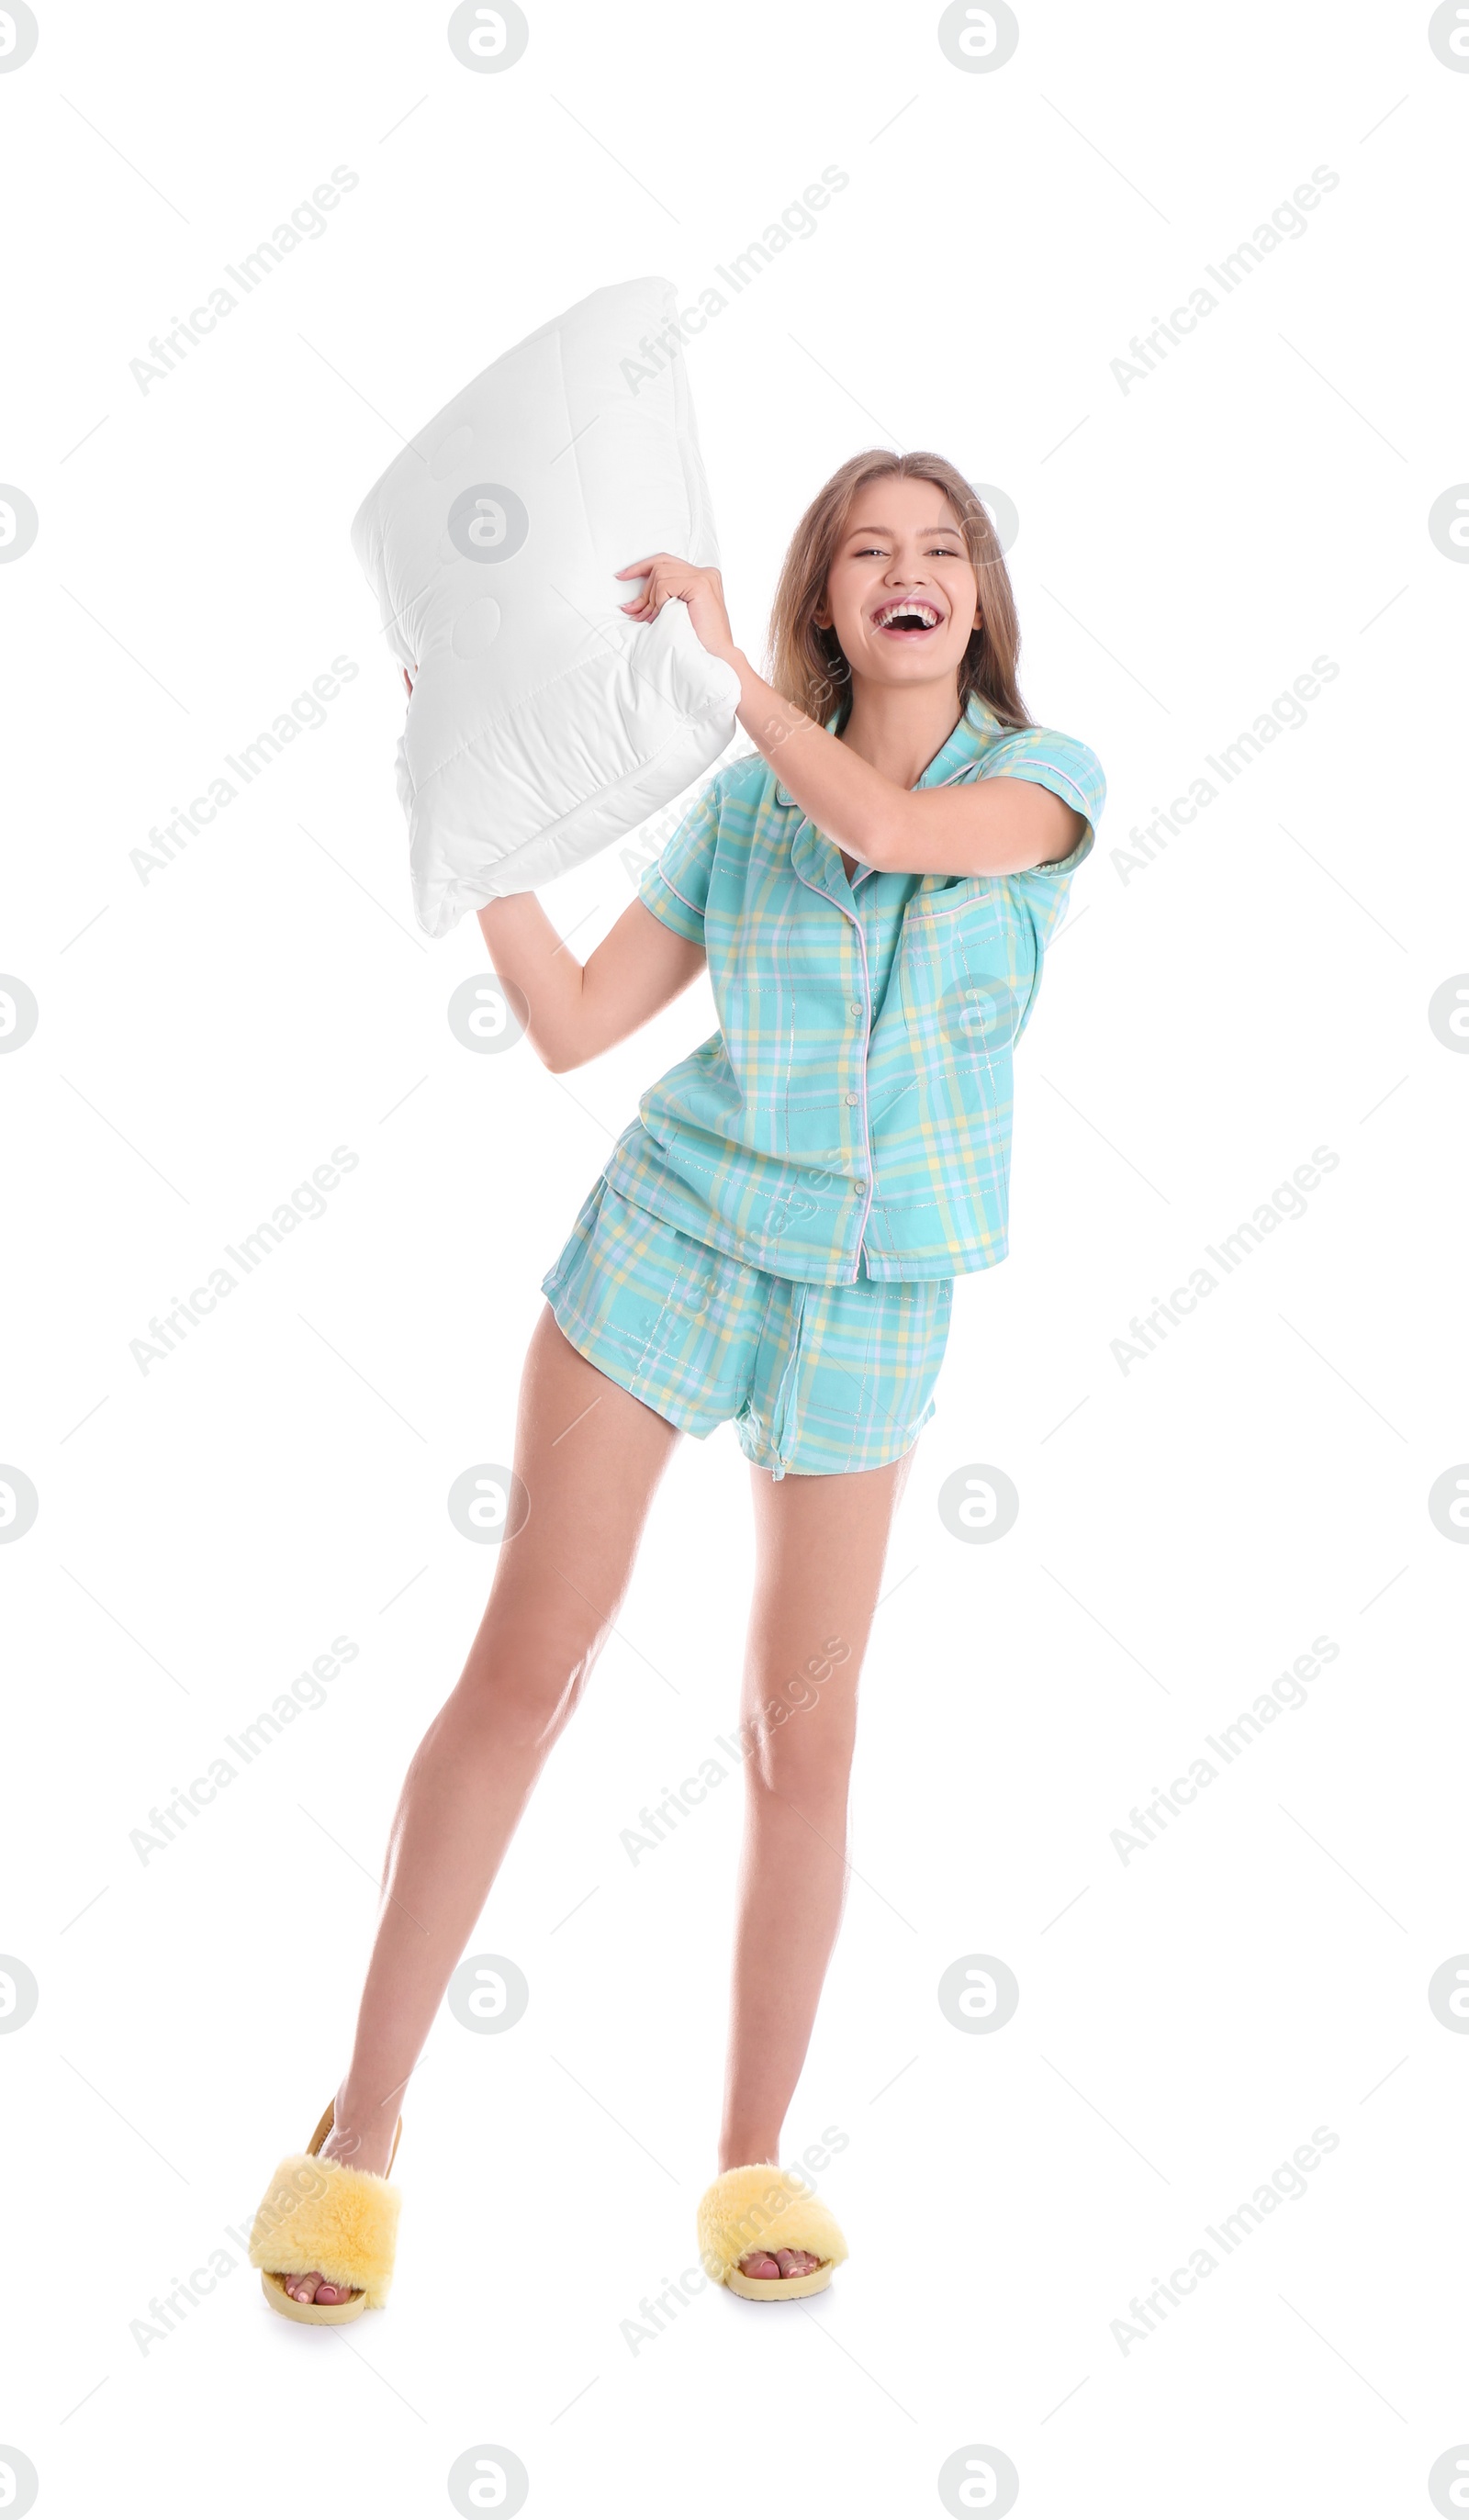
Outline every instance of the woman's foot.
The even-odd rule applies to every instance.
[[[747,2277],[761,2280],[773,2280],[813,2273],[821,2262],[817,2256],[806,2250],[779,2249],[774,2252],[757,2250],[747,2253],[739,2263],[739,2272]]]
[[[809,2251],[786,2249],[768,2250],[757,2248],[747,2252],[739,2261],[737,2272],[751,2279],[771,2281],[812,2273],[822,2262]],[[779,2129],[774,2142],[763,2141],[757,2136],[742,2136],[739,2129],[722,2133],[718,2158],[721,2175],[734,2166],[767,2163],[773,2168],[777,2166]]]
[[[285,2290],[290,2297],[300,2303],[337,2306],[355,2297],[354,2289],[330,2284],[315,2270],[302,2274],[289,2274],[282,2277]]]
[[[337,2160],[348,2167],[386,2177],[392,2152],[397,2117],[395,2112],[386,2128],[380,2118],[366,2131],[354,2133],[349,2122],[334,2123],[320,2148],[319,2159]],[[289,2296],[300,2303],[335,2306],[355,2298],[355,2289],[331,2283],[316,2270],[284,2273],[281,2279]]]

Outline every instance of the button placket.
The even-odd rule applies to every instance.
[[[801,867],[802,844],[808,832],[814,840],[816,829],[805,816],[791,839],[791,866],[799,881],[830,903],[842,916],[860,961],[863,983],[863,997],[847,1000],[856,1020],[867,1017],[866,1036],[860,1043],[861,1064],[858,1093],[846,1095],[848,1107],[861,1107],[861,1151],[869,1170],[852,1181],[853,1195],[865,1202],[856,1223],[856,1264],[860,1266],[863,1236],[870,1208],[872,1192],[871,1151],[866,1102],[866,1067],[870,1039],[870,988],[865,938],[858,910],[842,902],[825,884],[813,880]]]

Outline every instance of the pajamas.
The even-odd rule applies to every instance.
[[[597,1369],[681,1430],[700,1439],[730,1418],[746,1458],[781,1478],[787,1471],[825,1474],[875,1467],[904,1455],[935,1411],[933,1393],[949,1332],[952,1281],[933,1278],[908,1284],[860,1277],[851,1284],[828,1285],[774,1276],[706,1245],[628,1202],[603,1177],[588,1193],[563,1252],[541,1282],[562,1332]]]
[[[610,1184],[643,1210],[757,1270],[823,1284],[950,1278],[993,1266],[1007,1254],[1014,1050],[1032,1016],[1046,948],[1062,920],[1075,872],[1090,851],[1106,789],[1101,764],[1085,744],[1050,729],[1007,729],[978,695],[916,784],[926,789],[998,777],[1046,787],[1085,822],[1068,857],[1019,873],[965,878],[856,867],[849,881],[838,847],[803,815],[761,755],[737,760],[714,776],[638,883],[642,904],[661,923],[704,950],[719,1030],[647,1091],[605,1166]]]
[[[837,847],[811,825],[760,755],[735,762],[705,788],[638,887],[659,922],[705,951],[720,1030],[645,1094],[542,1285],[565,1336],[602,1372],[678,1428],[701,1438],[730,1418],[747,1459],[774,1474],[856,1471],[899,1459],[934,1413],[933,1392],[947,1341],[954,1276],[993,1266],[1007,1251],[1013,1046],[1026,1026],[1074,872],[1090,850],[1106,788],[1100,763],[1086,745],[1043,728],[1011,728],[977,695],[917,784],[925,788],[997,776],[1046,786],[1084,818],[1083,834],[1064,860],[1009,876],[958,878],[855,868],[849,881]]]

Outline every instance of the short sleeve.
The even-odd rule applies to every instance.
[[[665,845],[658,859],[643,871],[638,887],[639,898],[659,922],[691,943],[704,946],[704,917],[712,866],[718,834],[719,811],[717,782],[712,782],[695,801]]]
[[[1101,763],[1095,753],[1081,742],[1047,729],[1025,729],[1008,734],[984,756],[980,776],[1019,778],[1045,787],[1084,818],[1085,828],[1075,848],[1064,859],[1006,876],[1003,879],[1013,898],[1027,909],[1034,926],[1037,948],[1043,952],[1062,918],[1072,878],[1095,844],[1095,827],[1105,804],[1106,785]]]

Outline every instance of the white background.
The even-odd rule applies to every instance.
[[[934,9],[537,5],[524,60],[495,76],[460,67],[439,9],[262,4],[250,11],[45,9],[34,59],[0,82],[11,361],[0,470],[37,508],[35,547],[0,574],[9,797],[3,967],[35,993],[37,1031],[0,1065],[7,1138],[10,1358],[0,1450],[37,1488],[35,1527],[0,1553],[10,1643],[3,1948],[39,1981],[35,2017],[1,2043],[8,2235],[0,2435],[35,2464],[42,2511],[438,2511],[465,2448],[505,2444],[529,2471],[530,2510],[940,2512],[940,2465],[964,2445],[995,2445],[1019,2470],[1022,2513],[1428,2513],[1430,2464],[1467,2437],[1463,2043],[1428,2007],[1429,1974],[1469,1943],[1461,1841],[1463,1551],[1429,1520],[1430,1484],[1469,1453],[1462,1315],[1464,1059],[1430,1030],[1429,997],[1469,961],[1454,738],[1469,577],[1429,539],[1430,505],[1465,474],[1461,199],[1469,82],[1436,59],[1418,7],[1025,8],[1013,60],[969,75],[940,51]],[[462,1468],[505,1458],[539,1281],[641,1089],[712,1025],[704,984],[642,1036],[570,1079],[459,1046],[444,1006],[484,956],[473,920],[434,947],[414,931],[391,760],[404,702],[346,527],[395,447],[498,352],[597,286],[661,271],[691,296],[832,165],[849,183],[688,353],[736,635],[757,655],[785,539],[826,473],[866,443],[934,447],[1010,497],[1030,710],[1099,751],[1111,796],[1019,1060],[1011,1259],[958,1285],[950,1355],[895,1534],[862,1698],[849,1912],[786,2140],[790,2158],[834,2125],[849,2139],[821,2182],[853,2250],[828,2294],[773,2317],[706,2290],[635,2352],[622,2323],[695,2258],[693,2205],[712,2171],[740,1786],[733,1778],[634,1868],[620,1834],[732,1721],[750,1567],[748,1474],[729,1428],[675,1456],[619,1633],[516,1842],[472,1948],[515,1958],[532,1994],[514,2031],[478,2038],[442,2014],[404,2111],[402,2241],[390,2309],[336,2333],[270,2318],[238,2239],[276,2157],[303,2142],[344,2066],[387,1825],[407,1756],[461,1667],[489,1570],[444,1510]],[[341,653],[357,678],[186,854],[143,883],[129,854]],[[359,1164],[231,1299],[145,1375],[129,1343],[342,1144]],[[1339,1656],[1166,1834],[1124,1865],[1111,1834],[1321,1635]],[[357,1659],[171,1846],[141,1863],[130,1834],[341,1635]],[[357,187],[174,373],[141,392],[129,364],[340,165]],[[1195,1315],[1125,1373],[1111,1344],[1322,1145],[1339,1164]],[[1339,184],[1157,372],[1123,392],[1111,363],[1323,165]],[[1164,856],[1131,874],[1112,854],[1323,653],[1338,677]],[[1111,2326],[1321,2127],[1337,2147],[1164,2324],[1124,2353]],[[1004,1467],[1022,1507],[1003,1542],[966,1546],[938,1517],[941,1480],[971,1462]],[[967,2037],[938,2007],[940,1973],[968,1953],[1002,1958],[1022,1992],[1004,2030]],[[616,849],[543,896],[584,952],[632,896]],[[132,2324],[221,2247],[234,2269],[159,2341]]]

